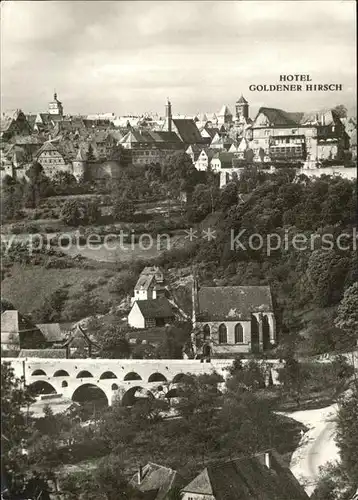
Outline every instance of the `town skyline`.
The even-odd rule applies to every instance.
[[[291,111],[312,111],[344,103],[351,115],[356,108],[355,57],[354,2],[348,0],[344,2],[295,2],[295,18],[291,19],[292,2],[167,2],[104,2],[92,2],[84,7],[84,2],[7,2],[2,5],[2,110],[20,108],[28,112],[41,112],[56,89],[66,114],[83,114],[113,112],[117,115],[141,114],[147,112],[163,114],[166,97],[173,101],[173,114],[217,113],[225,103],[233,113],[235,101],[243,94],[250,104],[250,115],[254,117],[260,107],[275,107]],[[311,73],[313,83],[339,83],[344,87],[341,92],[249,92],[250,84],[277,84],[280,73]]]

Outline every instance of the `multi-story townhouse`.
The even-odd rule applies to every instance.
[[[315,114],[293,113],[274,108],[260,108],[252,127],[252,139],[251,146],[254,152],[254,159],[261,162],[284,161],[305,162],[307,166],[315,166],[317,162],[324,160],[341,160],[347,147],[348,136],[340,119],[334,110],[327,111]]]

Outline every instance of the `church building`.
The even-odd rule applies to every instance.
[[[233,286],[211,287],[204,286],[197,289],[196,281],[193,282],[193,325],[194,335],[199,342],[200,348],[196,354],[206,356],[224,355],[228,356],[243,353],[256,353],[268,350],[276,343],[276,334],[275,319],[270,286]]]

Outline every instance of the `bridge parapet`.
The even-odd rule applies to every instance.
[[[136,387],[153,392],[162,384],[171,383],[174,387],[179,375],[189,373],[194,375],[207,374],[217,371],[225,380],[229,373],[229,369],[232,365],[234,359],[213,359],[209,362],[203,362],[199,360],[144,360],[122,359],[96,359],[90,358],[82,359],[8,358],[17,377],[23,376],[26,385],[31,385],[39,381],[48,383],[59,393],[71,398],[76,390],[85,385],[95,385],[104,391],[110,405],[115,395],[126,393]],[[274,384],[278,383],[277,376],[279,367],[283,365],[276,360],[265,360],[266,365],[270,367],[271,379]]]

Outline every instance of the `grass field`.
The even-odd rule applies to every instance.
[[[78,268],[62,269],[48,269],[38,266],[28,266],[14,265],[11,269],[11,276],[7,276],[2,282],[1,297],[8,300],[25,315],[42,306],[46,297],[62,286],[69,285],[69,290],[78,290],[79,283],[87,281],[93,281],[104,275],[104,269],[82,269]],[[102,299],[107,301],[110,297],[106,285],[97,288],[93,291]]]

